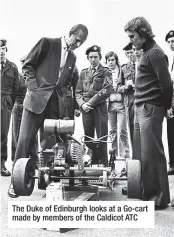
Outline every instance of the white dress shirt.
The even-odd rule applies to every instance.
[[[66,45],[65,39],[63,36],[61,39],[61,58],[60,63],[59,78],[61,74],[61,72],[62,72],[66,62],[68,54],[67,43]]]

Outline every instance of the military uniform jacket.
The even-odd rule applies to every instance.
[[[126,83],[128,80],[132,80],[134,85],[135,83],[135,69],[134,65],[130,62],[128,62],[128,63],[122,66],[121,71],[121,77],[119,78],[118,85],[118,90],[117,88],[118,93],[124,94],[133,93],[134,93],[134,89],[132,87],[128,89],[124,88],[126,87]]]
[[[89,68],[82,70],[76,89],[76,99],[79,106],[80,108],[86,101],[88,105],[94,108],[106,100],[109,96],[112,90],[112,73],[108,68],[103,66],[100,64],[97,69],[95,73],[92,75],[92,73],[91,68]]]
[[[26,79],[27,92],[24,101],[24,107],[28,110],[37,114],[39,114],[43,112],[47,104],[47,103],[53,92],[56,88],[58,94],[59,100],[59,112],[61,116],[64,110],[63,89],[70,77],[73,72],[74,66],[75,68],[76,57],[73,52],[69,50],[66,62],[62,72],[59,79],[60,62],[61,58],[61,38],[42,38],[34,47],[28,55],[23,66],[23,75]]]
[[[2,72],[1,70],[1,108],[2,110],[5,106],[6,107],[11,110],[12,110],[14,102],[15,97],[19,90],[19,75],[17,67],[13,62],[11,62],[7,59],[6,58],[6,62]]]

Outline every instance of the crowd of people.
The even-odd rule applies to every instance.
[[[39,128],[42,132],[43,123],[46,118],[53,119],[71,119],[82,114],[84,134],[89,137],[94,137],[96,132],[97,138],[102,137],[106,140],[109,133],[112,138],[112,146],[115,156],[140,160],[142,169],[142,187],[141,200],[155,201],[155,208],[165,208],[170,202],[168,175],[174,175],[174,88],[173,84],[174,78],[174,30],[168,32],[165,39],[171,50],[171,57],[167,56],[154,39],[154,34],[148,21],[143,17],[136,17],[127,23],[124,29],[130,41],[123,49],[128,60],[126,64],[120,65],[118,55],[113,51],[109,51],[105,56],[105,65],[101,64],[102,55],[100,46],[94,45],[86,49],[86,55],[90,65],[79,73],[76,64],[76,57],[73,51],[84,43],[88,35],[87,26],[80,24],[73,26],[68,34],[59,38],[41,38],[28,54],[21,59],[22,67],[22,73],[18,72],[17,66],[6,58],[7,44],[6,39],[0,39],[1,93],[1,176],[8,176],[12,174],[4,167],[7,159],[7,137],[11,116],[12,114],[13,168],[19,157],[31,157],[33,162],[37,163],[37,144],[36,139]],[[167,119],[167,130],[169,153],[169,163],[170,167],[168,172],[162,140],[162,124],[165,116]],[[108,167],[108,156],[107,143],[103,144],[101,162],[104,167]],[[13,185],[13,174],[7,195],[13,198],[17,197]]]

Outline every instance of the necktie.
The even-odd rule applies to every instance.
[[[92,74],[93,76],[96,71],[96,68],[92,68]]]
[[[173,72],[174,64],[174,55],[173,58],[173,62],[171,68],[171,72]]]
[[[1,73],[3,71],[4,67],[4,62],[1,62]]]

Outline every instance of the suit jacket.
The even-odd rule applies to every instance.
[[[23,71],[23,75],[26,79],[27,92],[24,101],[24,107],[28,110],[34,113],[39,114],[43,112],[54,90],[56,89],[58,94],[59,100],[59,114],[63,114],[64,107],[63,92],[63,88],[71,76],[73,72],[74,66],[75,68],[76,57],[72,51],[69,51],[65,65],[59,79],[60,62],[61,58],[61,38],[42,38],[34,47],[30,52],[27,57],[24,64],[22,69]]]

